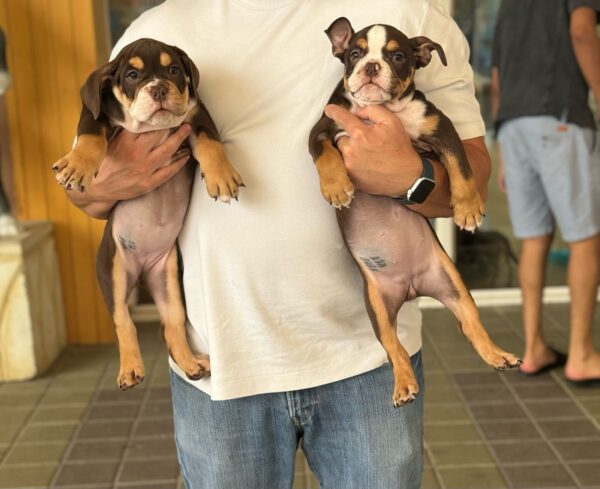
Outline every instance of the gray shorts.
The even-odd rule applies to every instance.
[[[554,231],[556,219],[565,241],[572,242],[592,237],[600,231],[600,145],[596,140],[594,131],[571,124],[566,124],[551,116],[536,116],[513,119],[503,124],[498,135],[502,159],[504,163],[509,210],[515,236],[522,239],[544,236]]]

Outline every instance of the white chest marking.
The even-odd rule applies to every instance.
[[[411,100],[402,99],[400,100],[385,104],[388,109],[395,113],[395,114],[402,123],[405,129],[412,140],[418,139],[421,134],[424,121],[425,121],[426,105],[423,101],[417,99]]]
[[[394,113],[402,123],[411,140],[417,140],[422,132],[422,127],[425,120],[426,104],[419,100],[411,100],[407,97],[405,98],[382,104],[388,109]],[[349,112],[354,113],[362,107],[354,102],[353,102]],[[344,131],[336,136],[335,141],[343,136],[348,136],[347,132]]]

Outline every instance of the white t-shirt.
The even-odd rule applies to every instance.
[[[237,202],[227,205],[210,199],[197,172],[190,208],[179,240],[184,264],[184,283],[190,343],[197,350],[211,354],[212,377],[191,383],[218,400],[312,387],[347,378],[376,368],[387,362],[385,351],[376,338],[365,309],[361,277],[342,241],[333,210],[321,196],[317,172],[308,151],[308,134],[322,112],[344,69],[339,60],[332,56],[330,43],[323,31],[337,18],[345,15],[357,30],[375,23],[392,24],[410,36],[425,35],[444,46],[449,66],[444,68],[435,54],[429,66],[417,72],[416,87],[451,118],[462,140],[484,135],[484,127],[474,93],[472,70],[468,64],[469,46],[455,23],[434,0],[169,0],[137,18],[116,46],[115,54],[126,44],[142,37],[151,37],[184,49],[200,70],[199,91],[216,124],[231,161],[246,183]],[[421,314],[415,301],[403,306],[398,317],[398,336],[411,356],[421,348]],[[175,371],[185,377],[172,361]]]

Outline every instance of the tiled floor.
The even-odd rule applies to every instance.
[[[424,489],[561,488],[600,488],[600,389],[574,389],[565,384],[559,371],[533,380],[513,373],[496,373],[485,366],[458,332],[453,319],[443,310],[425,311],[423,352],[426,374],[426,461]],[[172,433],[172,420],[165,354],[155,325],[140,326],[142,348],[148,369],[146,379],[141,386],[124,393],[116,390],[117,355],[115,347],[70,347],[47,375],[33,382],[0,384],[0,489],[50,488],[79,489],[181,489]],[[502,347],[521,352],[520,314],[516,308],[489,308],[481,311],[488,329]],[[548,336],[556,347],[565,348],[567,306],[548,306],[545,317]],[[296,489],[316,489],[318,485],[299,454]],[[600,346],[600,327],[596,327],[595,341]]]
[[[424,352],[427,388],[426,399],[426,450],[428,458],[424,488],[496,488],[600,488],[600,389],[576,389],[569,386],[559,371],[536,378],[526,378],[514,372],[500,373],[488,370],[453,328],[449,328],[450,317],[444,310],[426,312],[425,343]],[[520,311],[516,308],[483,309],[484,322],[492,337],[505,349],[521,352]],[[567,306],[547,306],[545,317],[547,336],[554,346],[566,349]],[[597,320],[595,330],[595,344],[600,344],[600,328]]]

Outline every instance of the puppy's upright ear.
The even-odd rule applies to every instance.
[[[447,60],[443,48],[438,44],[423,36],[420,36],[409,39],[413,45],[413,51],[416,62],[416,68],[419,68],[427,66],[431,60],[431,54],[433,50],[437,51],[444,66],[447,66]]]
[[[93,115],[94,119],[98,119],[101,108],[102,91],[107,82],[114,76],[118,65],[120,56],[117,56],[114,60],[104,65],[93,72],[87,79],[80,91],[81,98],[84,105],[90,110]]]
[[[175,46],[171,46],[179,55],[189,81],[190,95],[194,97],[197,100],[199,100],[198,88],[199,80],[199,70],[193,62],[189,57],[186,52]]]
[[[345,52],[349,45],[350,40],[354,34],[354,31],[350,22],[346,17],[340,17],[331,24],[325,32],[330,40],[332,45],[332,53],[343,62]]]

